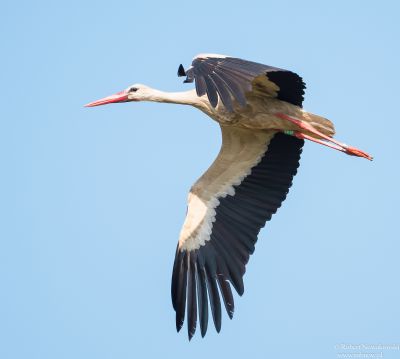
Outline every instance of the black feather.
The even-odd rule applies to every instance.
[[[187,316],[188,332],[189,339],[190,341],[196,331],[197,317],[197,313],[196,290],[196,277],[197,269],[196,256],[197,258],[196,252],[189,252],[188,271],[188,276],[187,299]]]
[[[177,74],[179,78],[180,77],[186,76],[186,73],[184,68],[182,64],[180,64],[178,70]]]
[[[200,328],[202,337],[204,337],[207,331],[208,321],[208,308],[207,295],[206,278],[206,274],[204,266],[200,266],[198,261],[197,270],[197,275],[196,279],[197,283],[198,305],[199,311],[199,316]]]
[[[223,274],[217,274],[217,280],[224,303],[227,313],[230,319],[234,318],[233,317],[234,311],[234,301],[232,293],[229,282],[227,280]]]
[[[214,323],[217,332],[219,332],[221,328],[221,305],[217,286],[216,281],[216,274],[212,274],[210,273],[211,269],[207,268],[206,272],[207,274],[207,287],[209,295],[211,310]]]
[[[188,256],[186,250],[180,253],[181,258],[179,265],[179,271],[177,287],[176,315],[176,328],[179,332],[184,322],[185,314],[186,297],[187,279]]]

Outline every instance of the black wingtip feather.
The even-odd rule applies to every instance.
[[[204,337],[207,331],[208,323],[208,302],[206,282],[206,276],[204,266],[198,260],[197,267],[197,286],[198,300],[199,316],[201,336]]]
[[[182,327],[185,318],[186,296],[187,280],[188,256],[186,251],[182,251],[180,254],[182,259],[181,258],[178,279],[177,291],[176,314],[176,328],[178,333]]]
[[[186,76],[186,72],[182,64],[180,64],[178,70],[177,74],[179,78],[180,77]]]
[[[217,274],[217,279],[220,291],[221,292],[225,307],[228,315],[231,320],[233,318],[234,310],[234,301],[231,289],[229,283],[223,274]]]
[[[195,333],[196,329],[197,321],[197,312],[196,289],[196,271],[197,273],[196,264],[196,252],[189,252],[188,254],[189,258],[188,263],[188,276],[187,299],[187,315],[188,333],[189,341]]]
[[[216,274],[217,270],[216,263],[216,254],[214,248],[209,245],[207,249],[205,245],[203,248],[208,252],[206,264],[206,275],[207,291],[208,289],[211,311],[215,327],[217,332],[219,332],[221,328],[221,306],[219,294],[217,285],[216,280]]]
[[[171,285],[171,295],[173,307],[176,312],[177,306],[177,290],[179,273],[181,254],[179,250],[179,246],[178,245],[175,254],[175,258],[173,268],[172,280]]]

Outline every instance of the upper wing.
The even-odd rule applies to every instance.
[[[183,325],[186,307],[189,339],[194,335],[198,317],[202,336],[206,334],[208,321],[208,297],[216,330],[219,331],[221,326],[221,315],[220,292],[228,314],[231,319],[234,311],[234,303],[230,283],[241,296],[244,292],[243,277],[249,257],[253,252],[259,231],[277,210],[286,196],[298,167],[301,152],[304,141],[294,137],[272,131],[252,131],[244,129],[221,126],[223,139],[220,153],[212,165],[194,185],[189,194],[187,215],[181,233],[174,262],[171,291],[173,306],[176,312],[176,325],[178,332]]]
[[[219,55],[209,54],[203,54],[195,57],[191,66],[186,72],[181,64],[178,70],[178,76],[187,76],[185,82],[195,82],[197,95],[200,96],[207,94],[209,101],[214,108],[217,106],[219,97],[229,112],[233,110],[232,100],[236,100],[241,106],[246,106],[246,93],[252,91],[258,92],[270,97],[276,98],[291,103],[300,107],[302,106],[305,84],[300,76],[293,72],[286,70],[257,63],[236,58]]]

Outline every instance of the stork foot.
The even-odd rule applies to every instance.
[[[371,156],[367,153],[354,147],[349,146],[345,145],[343,153],[344,152],[349,155],[366,158],[367,159],[371,161],[373,160],[373,157]]]

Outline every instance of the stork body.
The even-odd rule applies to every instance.
[[[277,210],[286,197],[299,164],[300,156],[305,138],[351,155],[371,159],[365,152],[338,142],[332,138],[335,132],[333,124],[323,117],[304,111],[302,105],[305,85],[300,77],[293,72],[239,59],[218,55],[203,54],[195,57],[190,68],[186,71],[181,64],[178,71],[178,76],[186,76],[185,82],[195,82],[196,89],[177,93],[166,93],[140,84],[134,85],[119,93],[88,104],[89,107],[110,103],[136,101],[149,101],[181,104],[194,106],[219,123],[222,135],[222,145],[219,154],[208,170],[196,181],[189,193],[187,214],[179,237],[173,271],[171,291],[173,306],[176,312],[176,329],[181,330],[186,312],[189,339],[193,337],[199,320],[202,337],[207,332],[209,308],[217,331],[221,328],[221,297],[228,315],[231,319],[234,311],[234,303],[231,286],[241,295],[244,291],[243,278],[245,267],[253,251],[260,230]]]

